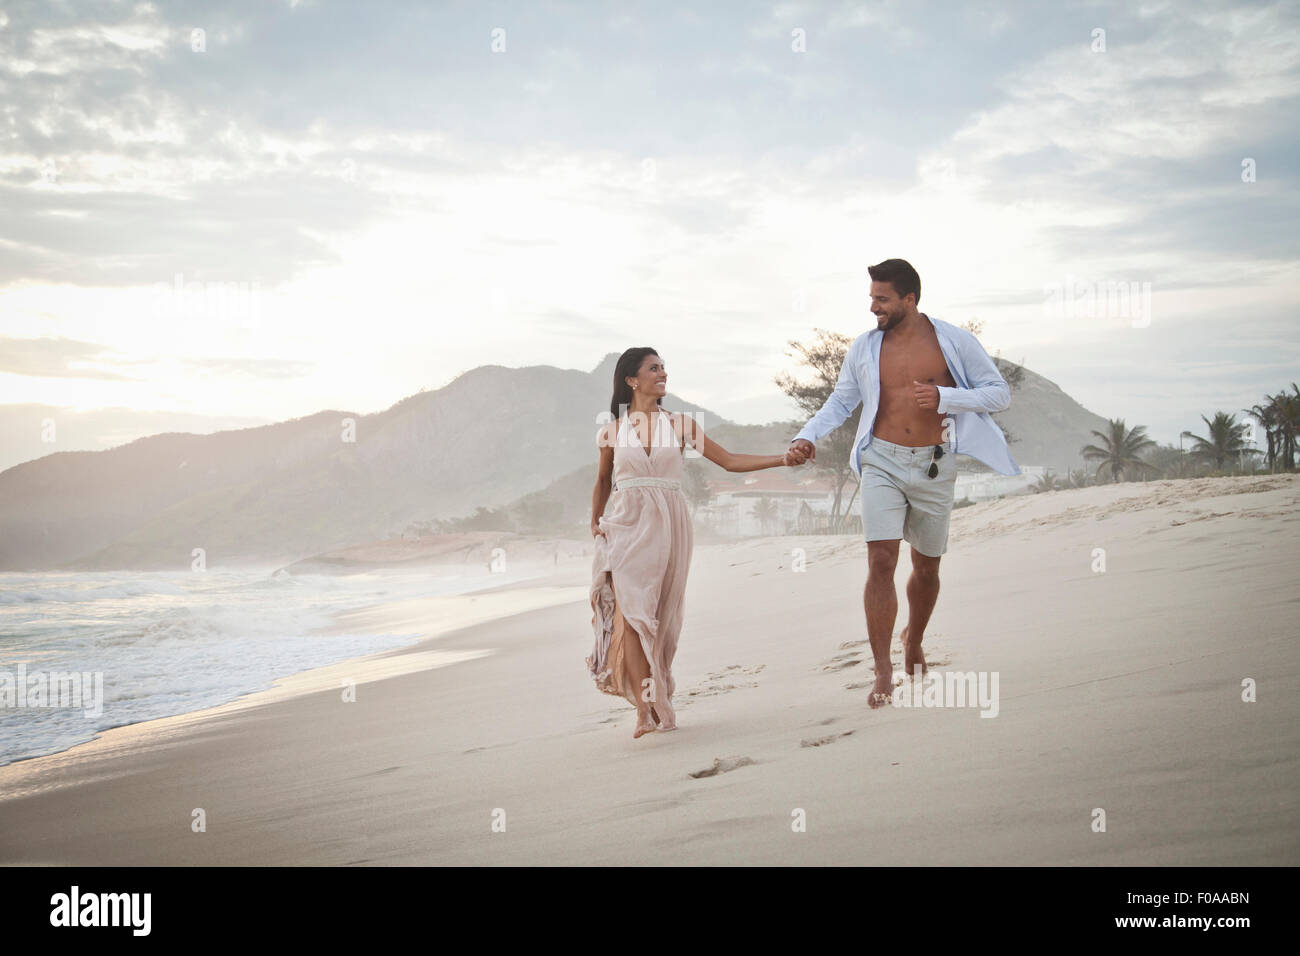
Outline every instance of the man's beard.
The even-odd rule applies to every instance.
[[[896,313],[886,313],[884,317],[887,320],[883,326],[878,326],[879,330],[886,331],[890,330],[899,324],[905,318],[904,313],[900,312]]]

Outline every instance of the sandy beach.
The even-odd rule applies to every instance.
[[[624,701],[596,693],[582,663],[592,644],[588,562],[572,561],[519,589],[478,594],[476,607],[450,597],[373,609],[348,623],[379,627],[428,619],[431,637],[408,648],[299,675],[272,690],[203,712],[113,730],[66,752],[0,767],[0,863],[57,865],[806,864],[1251,865],[1300,863],[1300,654],[1296,645],[1300,477],[1283,475],[1120,484],[1004,499],[957,510],[938,603],[924,646],[934,671],[997,674],[996,717],[972,707],[866,707],[872,672],[861,607],[867,549],[859,537],[772,537],[696,547],[676,668],[680,730],[632,740],[633,711]],[[191,829],[196,808],[204,813],[206,832]],[[1242,701],[1247,680],[1255,683],[1257,701]],[[900,600],[909,565],[903,557],[898,574]],[[355,701],[346,701],[341,682],[354,681]]]

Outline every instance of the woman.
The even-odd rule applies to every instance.
[[[660,405],[667,390],[665,365],[652,348],[632,348],[623,353],[616,366],[610,410],[613,420],[598,432],[599,464],[593,495],[591,530],[595,539],[591,601],[596,645],[586,664],[600,691],[627,698],[636,708],[635,739],[652,730],[676,730],[671,668],[683,619],[685,586],[693,547],[693,529],[682,488],[684,444],[687,440],[707,458],[730,472],[745,472],[800,463],[797,453],[765,456],[731,453],[709,439],[691,417],[665,412]]]

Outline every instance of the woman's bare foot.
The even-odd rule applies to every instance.
[[[653,717],[651,713],[643,713],[638,710],[637,719],[637,723],[632,737],[636,739],[645,734],[650,732],[654,732],[657,728]]]
[[[915,677],[915,668],[919,666],[922,677],[928,672],[928,666],[923,651],[919,643],[914,646],[908,642],[908,626],[905,626],[900,635],[900,640],[905,652],[904,668],[907,675]]]

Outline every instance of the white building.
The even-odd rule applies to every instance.
[[[713,499],[710,505],[698,509],[695,516],[723,536],[741,537],[793,533],[808,533],[826,529],[834,500],[834,488],[831,482],[814,478],[793,479],[768,471],[740,476],[738,480],[715,479],[708,483]],[[841,512],[853,500],[848,522],[842,530],[861,530],[860,519],[855,493],[858,486],[851,479],[843,486]]]

